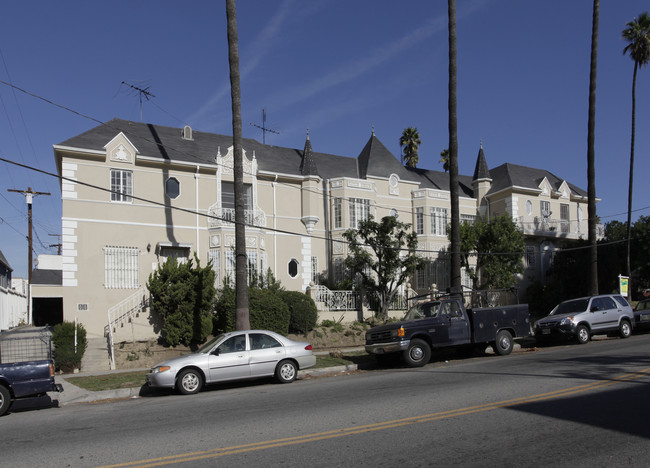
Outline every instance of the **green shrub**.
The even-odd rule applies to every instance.
[[[188,345],[192,343],[201,343],[212,331],[212,304],[215,292],[214,283],[214,272],[209,264],[202,268],[195,253],[194,259],[184,263],[178,263],[172,256],[153,273],[149,277],[147,284],[152,300],[152,310],[162,319],[161,334],[162,339],[170,346],[175,346],[179,344]]]
[[[55,348],[54,357],[56,369],[67,373],[80,368],[83,355],[87,347],[86,331],[82,324],[77,324],[77,345],[75,353],[75,324],[71,322],[63,322],[54,327],[52,333],[52,338]]]
[[[289,306],[290,316],[289,332],[304,334],[315,328],[318,317],[318,310],[313,300],[306,294],[296,291],[281,291],[280,294],[283,301]]]
[[[281,298],[279,292],[270,289],[248,288],[249,315],[251,329],[261,329],[270,330],[285,335],[289,332],[290,315],[289,308]],[[230,286],[226,286],[220,291],[215,303],[214,334],[233,331],[236,325],[235,308],[235,291]]]

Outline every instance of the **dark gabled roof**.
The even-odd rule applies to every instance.
[[[13,270],[5,257],[1,250],[0,251],[0,264],[4,265],[9,271],[13,271]]]
[[[34,269],[32,273],[31,281],[33,285],[62,285],[62,270],[52,270]]]
[[[311,141],[307,138],[304,150],[265,145],[253,139],[244,139],[242,143],[248,159],[255,157],[260,171],[295,176],[317,175],[325,179],[342,177],[361,178],[376,177],[387,178],[394,173],[402,180],[418,182],[423,187],[449,191],[449,175],[444,172],[414,168],[405,168],[373,133],[357,158],[327,154],[313,151]],[[100,151],[121,131],[143,156],[196,164],[215,164],[215,158],[219,152],[223,155],[233,144],[232,136],[193,131],[191,140],[182,138],[183,129],[122,120],[117,118],[62,142],[58,146]],[[508,187],[515,186],[536,189],[545,176],[554,189],[558,190],[563,180],[546,171],[507,163],[489,171],[481,146],[473,177],[458,175],[462,196],[473,197],[472,180],[490,177],[493,181],[489,193],[493,193]],[[574,194],[586,196],[586,191],[568,183]]]
[[[475,168],[474,174],[472,180],[490,179],[490,173],[483,150],[482,144],[479,151]]]
[[[547,170],[528,167],[509,163],[506,163],[491,170],[490,173],[492,176],[493,182],[488,194],[494,193],[513,186],[536,190],[539,189],[539,185],[545,177],[553,189],[557,191],[565,180],[556,176]],[[573,184],[566,182],[573,194],[586,197],[586,192]]]
[[[374,176],[388,178],[390,174],[397,174],[401,180],[410,180],[410,173],[386,147],[380,141],[373,133],[357,159],[359,170],[359,177],[364,179],[370,176]]]
[[[446,191],[450,191],[450,183],[449,174],[445,172],[415,168],[406,168],[414,175],[409,178],[420,182],[420,188],[431,188]],[[470,176],[458,175],[459,183],[460,195],[473,198],[474,196],[474,192],[472,186],[472,179]]]

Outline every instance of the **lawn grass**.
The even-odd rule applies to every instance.
[[[140,387],[145,384],[145,375],[148,371],[135,371],[133,372],[115,372],[101,375],[70,377],[66,377],[66,381],[76,386],[92,391],[112,390],[123,388],[135,388]],[[372,356],[370,356],[363,351],[346,353],[339,357],[333,357],[329,355],[317,355],[316,365],[311,369],[316,369],[356,364],[372,360]]]

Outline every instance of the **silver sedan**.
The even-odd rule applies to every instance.
[[[196,353],[171,359],[156,365],[146,375],[146,382],[150,387],[177,388],[182,394],[193,394],[199,392],[204,385],[219,382],[275,376],[280,383],[290,383],[296,379],[298,370],[314,366],[317,358],[313,355],[311,343],[297,342],[270,331],[262,330],[246,330],[221,334],[206,343]]]

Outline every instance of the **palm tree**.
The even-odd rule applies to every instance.
[[[450,149],[446,148],[440,153],[441,158],[439,162],[443,164],[443,170],[446,172],[450,171],[449,170],[449,150]]]
[[[595,116],[597,61],[599,14],[599,0],[594,0],[593,7],[592,32],[590,76],[589,95],[588,134],[588,238],[590,247],[589,254],[589,278],[588,282],[589,296],[598,294],[597,242],[596,223],[597,225],[596,210],[595,165]]]
[[[418,150],[420,143],[421,145],[420,135],[417,128],[413,127],[407,127],[403,132],[400,138],[399,142],[403,152],[402,155],[402,161],[405,165],[407,167],[415,168],[419,159]]]
[[[637,18],[627,23],[627,28],[622,31],[622,36],[629,44],[624,48],[623,54],[629,53],[630,57],[634,60],[634,66],[632,88],[632,122],[631,139],[630,162],[628,205],[627,228],[627,273],[629,278],[631,274],[630,249],[631,231],[631,222],[633,183],[635,133],[635,124],[636,98],[635,94],[637,72],[638,68],[646,65],[650,59],[650,18],[646,11]]]
[[[235,0],[226,0],[227,27],[232,106],[233,140],[234,162],[233,166],[235,207],[235,252],[236,262],[235,266],[236,310],[236,330],[250,329],[248,298],[247,260],[245,238],[245,215],[243,173],[241,102],[238,43],[238,37]]]
[[[457,102],[456,87],[457,83],[456,16],[455,0],[448,0],[449,57],[449,94],[448,99],[449,123],[449,164],[450,182],[451,216],[450,248],[451,252],[450,278],[452,291],[460,291],[461,283],[460,223],[459,208],[458,160],[457,119]]]

